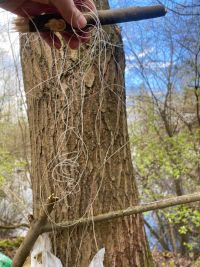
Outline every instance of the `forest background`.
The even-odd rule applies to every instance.
[[[166,17],[153,20],[120,25],[122,33],[126,57],[126,85],[128,121],[133,163],[142,203],[158,200],[164,197],[177,196],[200,191],[200,105],[200,5],[199,1],[175,1],[171,0],[161,2],[169,9]],[[31,211],[30,155],[29,136],[19,54],[18,36],[10,30],[11,16],[1,10],[1,18],[0,33],[1,37],[0,52],[0,187],[0,224],[5,225],[27,223],[27,216]],[[200,240],[200,214],[199,204],[183,205],[164,210],[145,213],[145,225],[151,248],[161,251],[171,251],[189,257],[198,264]],[[109,2],[112,8],[133,5],[141,5],[139,1],[113,1]],[[16,231],[1,231],[1,238],[16,234]],[[143,1],[142,5],[159,4],[158,1]]]

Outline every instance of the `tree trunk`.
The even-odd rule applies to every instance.
[[[64,47],[60,52],[52,50],[33,35],[21,37],[21,55],[25,89],[27,98],[28,114],[31,141],[33,198],[34,216],[38,216],[39,208],[49,195],[54,192],[60,199],[51,218],[52,224],[69,220],[77,219],[83,216],[96,215],[109,211],[121,209],[138,203],[138,194],[133,173],[127,129],[127,123],[125,103],[124,78],[124,56],[121,38],[117,28],[110,27],[106,29],[109,40],[106,44],[97,40],[96,46],[86,45],[77,52]],[[64,267],[87,267],[98,249],[105,247],[106,251],[104,263],[106,267],[123,267],[127,266],[149,267],[153,265],[145,235],[142,216],[137,215],[84,227],[76,226],[69,230],[63,230],[53,234],[54,251],[61,259]]]

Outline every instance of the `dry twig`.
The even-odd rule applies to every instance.
[[[40,219],[35,220],[32,222],[29,230],[24,240],[17,251],[17,252],[13,260],[11,267],[22,267],[32,248],[37,239],[42,232],[42,227],[47,223],[48,215],[49,214],[52,212],[54,205],[54,204],[57,200],[58,199],[53,196],[55,195],[51,195],[48,199],[46,205],[46,210],[44,209],[41,210],[41,214],[39,218]]]

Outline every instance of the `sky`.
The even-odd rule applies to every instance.
[[[128,95],[132,93],[133,89],[136,90],[143,84],[144,78],[141,74],[141,63],[145,68],[145,75],[151,71],[155,72],[159,70],[165,74],[165,70],[170,66],[170,52],[168,48],[169,46],[167,43],[161,40],[162,31],[160,31],[159,41],[156,35],[165,23],[165,18],[157,18],[144,21],[125,23],[119,25],[122,31],[126,60],[126,69],[125,73],[126,87],[126,91]],[[0,10],[0,33],[4,32],[4,40],[1,40],[0,45],[6,52],[6,54],[3,59],[4,61],[4,65],[12,67],[13,61],[13,53],[16,61],[19,62],[19,51],[18,34],[13,31],[11,26],[13,17],[10,13],[6,12]],[[148,0],[140,1],[122,0],[124,1],[115,0],[111,0],[110,3],[111,8],[132,6],[151,5],[152,1]],[[160,89],[163,85],[161,79],[160,78],[158,89]],[[170,14],[170,11],[167,15],[167,18]]]

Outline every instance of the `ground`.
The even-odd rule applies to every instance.
[[[155,263],[156,267],[200,267],[200,258],[195,260],[195,262],[191,260],[192,259],[186,257],[182,257],[179,254],[170,252],[163,252],[153,251],[153,256]]]

